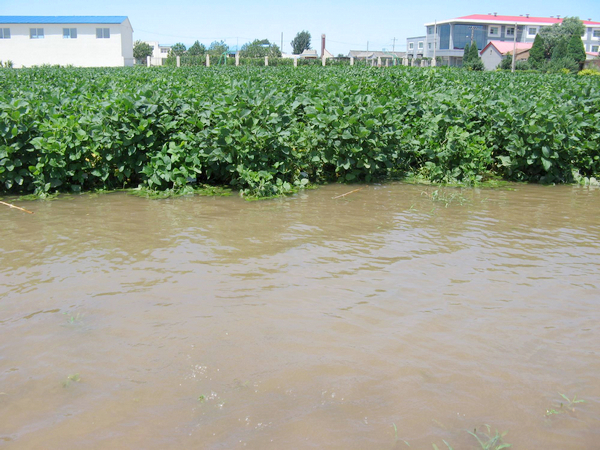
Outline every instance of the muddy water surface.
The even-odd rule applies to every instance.
[[[147,200],[123,194],[71,197],[45,202],[16,202],[36,212],[32,215],[2,207],[0,217],[0,446],[22,449],[162,448],[345,449],[385,449],[445,447],[444,440],[455,449],[481,448],[469,431],[499,433],[516,449],[600,449],[600,190],[573,187],[514,186],[515,190],[454,190],[396,184],[368,187],[340,199],[331,199],[353,188],[336,185],[273,201],[247,202],[236,197]],[[586,401],[569,406],[559,393]]]

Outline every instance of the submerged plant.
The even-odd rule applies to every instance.
[[[72,315],[68,316],[67,321],[69,324],[73,324],[81,322],[84,315],[85,314],[77,313],[74,315]],[[68,315],[67,311],[62,314]]]
[[[64,382],[63,380],[63,387],[66,388],[70,386],[73,382],[79,382],[81,379],[80,375],[77,373],[68,376]]]
[[[398,435],[398,431],[397,427],[395,423],[392,423],[393,429],[394,427],[395,437],[395,441],[397,442],[401,441],[402,442],[407,446],[410,447],[410,444],[405,440],[403,440],[399,439]]]
[[[553,415],[562,414],[568,412],[574,412],[575,410],[574,405],[580,403],[585,403],[585,400],[581,399],[577,399],[576,395],[570,400],[566,395],[559,392],[559,395],[567,402],[565,403],[561,401],[558,410],[551,408],[546,411],[546,416],[548,417]]]
[[[446,208],[453,203],[457,203],[462,206],[467,200],[462,193],[458,192],[454,192],[450,193],[446,190],[442,189],[436,189],[435,191],[429,192],[424,191],[420,194],[427,197],[433,202],[442,203]]]
[[[479,433],[475,428],[473,432],[469,431],[467,432],[475,437],[480,445],[482,450],[499,450],[511,447],[511,444],[505,443],[503,441],[503,437],[508,433],[506,432],[501,434],[496,430],[494,435],[492,435],[490,425],[485,424],[486,430],[487,428],[487,433],[479,431]]]

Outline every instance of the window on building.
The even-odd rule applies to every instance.
[[[165,54],[169,52],[169,49],[167,48],[161,48],[161,53],[165,53]]]
[[[537,33],[537,28],[535,27],[529,27],[528,30],[528,36],[535,36]]]
[[[594,45],[591,47],[591,51],[595,53],[599,51],[600,46],[596,45]]]
[[[424,47],[424,43],[421,41],[419,41],[418,44],[418,49],[423,49]]]
[[[30,39],[43,39],[44,37],[44,29],[42,28],[30,28]]]
[[[500,28],[497,26],[490,26],[489,29],[489,36],[500,36]]]
[[[412,43],[409,43],[409,49],[412,50],[414,49],[414,43],[410,42]]]
[[[434,26],[428,26],[427,29],[427,34],[429,35],[434,34]]]
[[[10,28],[0,28],[0,39],[10,39],[11,35],[10,34]]]
[[[513,27],[507,27],[506,30],[506,36],[514,36],[515,34],[515,28]]]
[[[428,43],[428,49],[431,50],[432,48],[432,43]]]
[[[459,24],[454,25],[453,38],[453,43],[454,49],[464,49],[466,44],[476,43],[478,49],[481,50],[487,41],[487,34],[489,31],[486,26]]]
[[[596,38],[600,38],[600,29],[597,29],[593,30],[593,37]]]
[[[96,28],[96,35],[97,39],[106,39],[110,38],[110,28]]]
[[[77,28],[63,28],[63,38],[66,39],[76,39],[77,37]]]

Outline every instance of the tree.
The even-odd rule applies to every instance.
[[[199,43],[199,41],[195,41],[195,42],[187,51],[188,54],[192,56],[197,56],[202,55],[206,53],[206,47],[202,44]]]
[[[252,42],[244,44],[240,51],[240,56],[245,57],[251,57],[255,58],[268,56],[271,57],[281,57],[281,52],[278,46],[273,43],[270,43],[268,39],[263,39],[261,40],[257,39]]]
[[[567,44],[567,40],[563,38],[562,37],[554,47],[552,51],[551,59],[552,61],[564,58],[567,56],[567,52],[568,48]]]
[[[469,51],[469,62],[473,62],[479,60],[480,60],[479,52],[476,41],[470,46]]]
[[[479,50],[475,41],[472,45],[467,44],[465,47],[465,53],[466,63],[464,58],[463,60],[463,67],[469,70],[481,71],[485,68],[483,63],[479,55]]]
[[[311,34],[307,31],[302,31],[297,33],[296,37],[291,41],[292,51],[293,54],[301,54],[305,50],[310,49],[311,39]]]
[[[468,43],[466,43],[464,48],[463,59],[463,65],[465,65],[469,62],[470,58],[470,44]]]
[[[224,53],[228,52],[229,48],[227,44],[225,44],[225,42],[221,40],[222,41],[213,41],[210,45],[208,49],[208,51],[209,55],[214,56],[220,56]]]
[[[152,56],[153,52],[153,48],[147,43],[138,40],[134,43],[133,50],[133,55],[136,60],[146,60],[147,56]]]
[[[567,46],[567,56],[572,59],[579,64],[581,70],[586,59],[586,54],[583,42],[579,36],[581,35],[573,34],[570,39]]]
[[[543,37],[539,34],[537,34],[534,40],[533,46],[530,50],[529,55],[529,61],[532,68],[541,68],[545,61],[544,45],[544,41]]]
[[[545,46],[545,58],[548,59],[552,58],[553,51],[560,41],[568,39],[574,34],[581,36],[585,30],[585,26],[581,20],[577,17],[565,17],[561,24],[556,23],[549,27],[541,27],[539,34],[543,38]]]
[[[182,43],[176,43],[171,47],[171,51],[174,55],[179,56],[183,55],[186,51],[186,46]]]
[[[585,26],[581,20],[577,17],[565,17],[562,22],[561,27],[564,35],[576,35],[580,37],[584,34],[585,30]]]

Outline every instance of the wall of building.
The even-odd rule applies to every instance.
[[[133,53],[132,30],[127,21],[121,24],[0,24],[0,28],[10,28],[10,39],[0,39],[0,60],[6,61],[11,60],[16,68],[45,64],[56,65],[70,65],[82,67],[96,67],[133,65]],[[40,39],[30,39],[30,32],[31,28],[44,29],[44,37]],[[77,28],[77,38],[63,38],[63,28]],[[96,28],[110,28],[110,37],[98,39],[96,35]]]
[[[585,50],[588,52],[596,51],[591,47],[600,46],[600,27],[596,28],[588,27],[582,38],[584,43]],[[598,36],[594,36],[595,33]]]
[[[426,36],[420,36],[416,37],[407,38],[407,51],[406,53],[409,58],[419,58],[425,56],[426,48]],[[412,48],[410,47],[412,43]]]
[[[134,66],[133,49],[133,30],[130,25],[128,19],[126,21],[118,26],[119,32],[121,39],[121,49],[123,60],[123,66]]]
[[[486,70],[495,70],[502,60],[502,55],[491,45],[481,56],[482,61]]]

